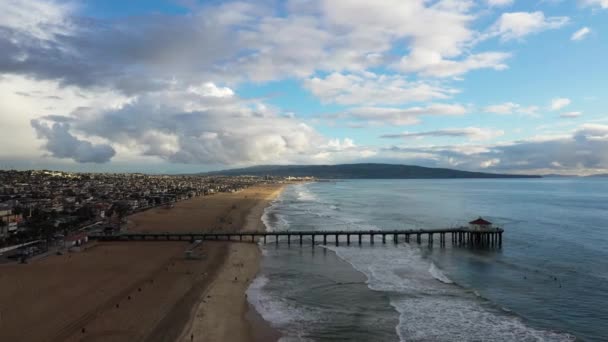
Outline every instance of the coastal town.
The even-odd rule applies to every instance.
[[[22,248],[12,254],[15,255],[43,253],[49,245],[68,246],[79,244],[81,240],[86,239],[86,233],[93,231],[111,234],[120,231],[128,215],[156,207],[171,207],[177,202],[200,196],[207,196],[224,192],[237,192],[253,185],[287,181],[288,177],[251,176],[156,175],[117,173],[76,173],[43,170],[39,171],[0,171],[0,247],[24,245],[39,241],[37,245],[28,249]]]

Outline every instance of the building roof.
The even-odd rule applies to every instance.
[[[490,225],[493,223],[486,220],[481,217],[480,217],[477,219],[469,222],[469,224],[478,225]]]

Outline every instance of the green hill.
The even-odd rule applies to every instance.
[[[314,165],[268,165],[218,171],[203,173],[206,175],[225,175],[229,176],[244,175],[264,176],[268,175],[273,176],[286,176],[301,177],[310,176],[323,179],[437,179],[441,178],[445,179],[458,178],[540,178],[540,176],[526,175],[495,174],[491,173],[473,172],[442,168],[432,168],[410,165],[365,163],[367,164]]]

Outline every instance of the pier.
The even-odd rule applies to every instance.
[[[197,232],[179,233],[126,233],[111,235],[92,235],[88,238],[100,241],[191,241],[225,241],[262,243],[282,243],[303,245],[305,241],[310,241],[312,245],[333,243],[337,246],[341,244],[346,245],[368,243],[387,243],[387,239],[396,244],[401,242],[422,244],[424,240],[429,246],[433,246],[436,242],[443,248],[449,238],[453,246],[490,247],[502,248],[502,235],[504,230],[500,228],[474,229],[465,227],[457,228],[405,230],[370,230],[364,231],[358,230],[350,231],[346,230],[306,231],[278,231],[272,232],[262,231],[212,232],[201,233]]]

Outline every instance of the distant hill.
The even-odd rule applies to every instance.
[[[577,175],[571,175],[553,174],[543,174],[542,177],[545,178],[573,178],[580,177]]]
[[[593,174],[595,175],[590,175],[586,177],[593,177],[591,178],[598,177],[608,177],[608,174]]]
[[[300,177],[311,176],[322,179],[431,179],[442,178],[446,179],[453,178],[540,178],[540,176],[499,174],[463,171],[443,168],[431,168],[411,165],[389,164],[378,164],[368,163],[366,164],[317,165],[269,165],[209,172],[202,174],[209,175],[225,175],[230,176],[243,175],[266,176],[264,175],[277,176],[287,176]]]

